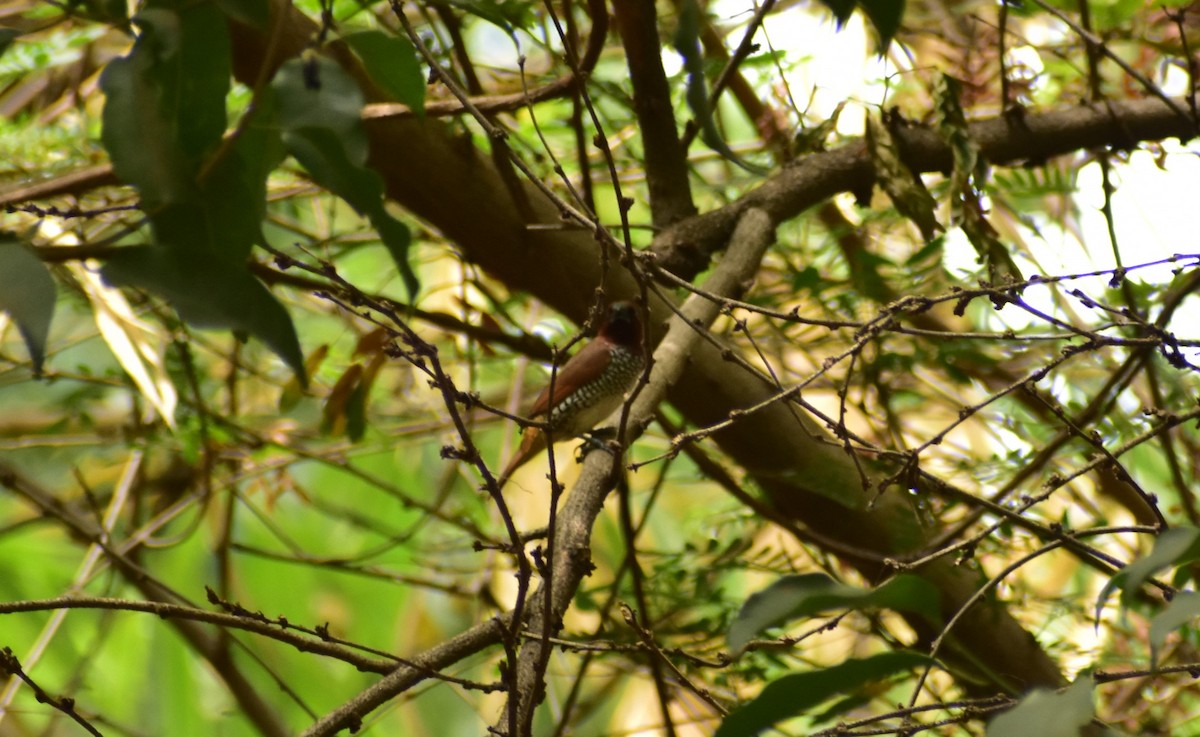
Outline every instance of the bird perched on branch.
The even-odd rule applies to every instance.
[[[636,307],[630,302],[618,302],[611,305],[596,337],[567,362],[555,375],[553,384],[554,398],[550,397],[549,385],[537,397],[530,412],[530,420],[548,420],[552,436],[556,439],[565,439],[581,435],[612,414],[621,404],[624,394],[644,369],[645,361],[642,339],[642,327]],[[512,473],[546,447],[546,435],[540,428],[531,426],[524,431],[520,447],[497,479],[502,488]]]

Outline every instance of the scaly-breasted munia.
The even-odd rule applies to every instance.
[[[609,416],[620,406],[626,391],[643,371],[645,363],[640,319],[635,306],[627,301],[613,303],[596,337],[567,362],[555,375],[553,401],[548,385],[537,397],[530,412],[530,419],[548,419],[553,437],[558,440],[580,436]],[[502,488],[514,471],[546,447],[546,435],[540,428],[531,426],[525,429],[519,449],[497,479]]]

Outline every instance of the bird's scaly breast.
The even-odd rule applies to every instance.
[[[611,351],[609,364],[599,377],[579,388],[552,408],[550,421],[556,429],[560,428],[571,435],[581,434],[607,417],[620,406],[625,391],[640,374],[644,366],[644,361],[641,356],[620,346],[614,346]]]

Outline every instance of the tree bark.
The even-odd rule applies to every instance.
[[[532,184],[521,182],[532,220],[525,220],[488,156],[435,120],[379,119],[366,121],[371,143],[371,165],[384,177],[388,196],[454,242],[465,257],[514,290],[523,290],[577,321],[584,320],[596,287],[603,284],[609,300],[633,298],[640,292],[634,278],[612,252],[601,259],[604,242],[585,229],[533,227],[565,225],[560,208]],[[777,401],[743,416],[713,437],[723,451],[740,464],[776,507],[831,542],[830,549],[875,581],[889,571],[882,559],[920,549],[939,532],[923,527],[906,499],[894,491],[873,499],[856,464],[818,423],[795,404]],[[830,153],[814,155],[788,166],[738,202],[686,220],[657,238],[656,249],[668,261],[684,250],[706,263],[712,252],[722,247],[740,213],[753,206],[762,207],[776,224],[839,192],[871,187],[872,169],[862,146],[854,144]],[[984,154],[998,161],[1035,159],[1119,140],[1191,134],[1187,126],[1158,101],[1141,101],[1098,111],[1086,108],[982,126]],[[1056,664],[999,602],[984,596],[958,624],[947,644],[992,679],[989,689],[1019,690],[1033,686],[1059,686],[1064,682]],[[689,367],[669,395],[670,401],[697,427],[715,424],[773,397],[773,387],[722,357],[722,349],[704,343],[694,353]],[[317,27],[287,2],[276,0],[272,6],[280,24],[268,59],[269,33],[235,26],[236,74],[248,84],[303,50]],[[942,613],[949,618],[972,597],[984,580],[978,568],[939,560],[918,571],[940,589]],[[945,168],[945,147],[919,130],[906,139],[910,153],[922,163],[914,169]],[[653,299],[651,331],[657,341],[670,310]],[[362,81],[370,101],[380,101],[346,54],[340,59]],[[913,627],[925,637],[938,634],[914,617]],[[1082,117],[1076,128],[1049,125]]]

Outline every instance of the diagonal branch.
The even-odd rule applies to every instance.
[[[590,539],[595,520],[602,510],[604,501],[614,484],[617,470],[616,455],[595,451],[587,457],[580,477],[560,512],[550,575],[553,585],[549,612],[540,590],[531,597],[528,627],[534,634],[521,649],[518,657],[515,693],[508,697],[519,699],[520,722],[529,725],[535,707],[542,700],[546,663],[551,645],[548,638],[556,634],[582,580],[591,571]],[[701,343],[701,335],[718,315],[719,304],[694,294],[671,320],[665,335],[654,352],[654,360],[646,386],[636,394],[627,410],[626,432],[621,446],[626,448],[652,419],[658,405],[683,373],[693,350]],[[737,295],[755,274],[767,249],[774,241],[774,226],[762,210],[750,209],[744,213],[730,240],[728,252],[706,284],[705,292],[728,296]]]
[[[713,252],[721,247],[744,208],[761,207],[777,222],[783,222],[840,193],[869,194],[874,181],[874,166],[863,140],[854,140],[833,151],[813,154],[794,161],[738,201],[680,222],[658,235],[652,247],[659,266],[689,281],[706,268]],[[1081,106],[1051,112],[1012,114],[973,123],[970,127],[971,138],[979,145],[981,156],[992,164],[1037,164],[1051,157],[1099,147],[1129,148],[1140,142],[1176,137],[1186,140],[1200,133],[1195,123],[1179,116],[1174,108],[1155,98]],[[916,125],[894,131],[903,158],[914,173],[947,172],[954,166],[950,149],[932,128]]]

